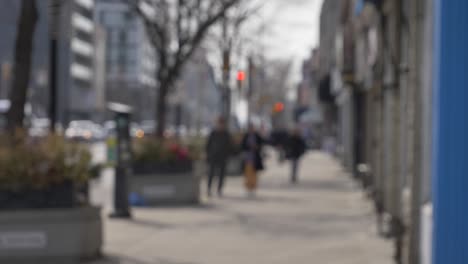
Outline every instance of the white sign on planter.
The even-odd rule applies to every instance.
[[[143,194],[148,197],[153,198],[169,198],[174,196],[176,192],[176,190],[175,186],[171,185],[156,185],[152,186],[147,186],[143,187]]]
[[[45,232],[0,232],[0,250],[23,249],[44,249],[47,245],[47,236]]]

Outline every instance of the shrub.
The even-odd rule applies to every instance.
[[[2,189],[7,190],[36,189],[46,189],[51,186],[60,185],[66,182],[71,182],[80,184],[86,182],[90,177],[91,156],[89,152],[86,148],[75,143],[66,142],[62,136],[50,136],[40,139],[33,139],[22,136],[17,136],[13,137],[3,136],[0,140],[0,185]]]
[[[135,140],[133,144],[133,160],[137,163],[168,162],[172,162],[170,163],[181,161],[186,162],[194,159],[195,157],[193,152],[191,152],[189,146],[177,140],[173,139],[165,139],[145,138]]]

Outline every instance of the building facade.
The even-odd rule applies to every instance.
[[[182,116],[179,125],[183,125],[186,129],[194,133],[198,133],[205,128],[211,127],[216,119],[221,113],[221,90],[215,80],[214,69],[207,60],[207,51],[203,48],[199,48],[191,59],[184,65],[183,70],[178,82],[175,100],[172,107],[181,105]],[[168,120],[174,120],[172,118]]]
[[[28,101],[33,104],[33,112],[43,116],[46,114],[48,99],[48,56],[48,22],[47,3],[45,2],[37,2],[39,18],[36,28],[34,37],[30,86],[28,97]],[[0,99],[8,99],[14,73],[13,71],[15,40],[17,31],[17,22],[19,15],[21,1],[8,0],[0,2],[0,32],[2,32],[2,39],[0,42],[0,64],[1,68],[0,81]]]
[[[431,164],[437,152],[432,143],[436,135],[433,131],[433,103],[435,96],[432,91],[433,59],[434,49],[432,43],[434,35],[434,1],[413,0],[409,1],[395,0],[343,0],[339,8],[332,8],[336,1],[328,0],[323,3],[321,26],[323,33],[321,40],[321,53],[320,71],[322,76],[331,75],[331,90],[339,109],[338,125],[341,160],[350,173],[361,182],[374,201],[381,235],[394,239],[396,263],[406,263],[410,264],[431,263],[432,225],[434,224],[432,215],[433,183],[432,177],[435,172]],[[330,44],[330,33],[335,35],[334,44]],[[336,18],[339,13],[339,22],[330,18]],[[335,59],[334,63],[330,63],[330,58]]]
[[[313,49],[309,58],[304,61],[302,67],[302,79],[298,86],[297,97],[297,104],[295,114],[295,121],[302,127],[304,134],[310,142],[313,148],[319,148],[322,141],[322,129],[324,120],[322,106],[319,100],[319,49]]]
[[[58,86],[60,91],[59,100],[59,115],[62,114],[59,118],[65,125],[69,120],[80,119],[94,119],[97,108],[96,100],[95,77],[95,35],[96,29],[93,18],[94,0],[76,0],[74,1],[62,1],[61,19],[62,23],[60,29],[61,34],[59,38],[59,59]]]
[[[121,0],[97,0],[95,11],[95,22],[105,29],[107,37],[106,46],[106,96],[108,101],[115,101],[133,106],[135,115],[134,118],[142,120],[154,118],[155,110],[156,79],[155,76],[157,66],[155,52],[146,34],[145,27],[141,19],[129,8],[128,4]]]
[[[58,119],[62,125],[67,125],[71,119],[94,119],[97,106],[95,80],[95,45],[95,27],[93,19],[94,0],[75,0],[73,1],[60,1],[61,5],[58,29],[58,67],[57,78],[58,96],[57,105]],[[48,7],[49,1],[37,1],[37,5],[39,16],[34,37],[34,46],[32,64],[31,80],[28,98],[33,107],[33,115],[43,117],[47,115],[49,77],[49,30],[50,20]],[[15,37],[21,1],[5,0],[0,3],[1,31],[4,34],[0,45],[0,63],[2,67],[2,72],[0,98],[7,98],[11,79]]]

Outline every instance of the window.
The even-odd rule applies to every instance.
[[[99,14],[99,21],[101,24],[105,24],[104,23],[106,20],[106,16],[107,12],[105,11],[100,11]]]
[[[121,13],[116,12],[110,13],[111,12],[107,13],[106,13],[104,21],[105,24],[109,26],[119,26],[123,24],[124,22],[123,18],[121,14]]]
[[[127,33],[127,42],[130,44],[138,44],[139,40],[138,39],[138,32],[135,30],[129,30]]]
[[[127,50],[127,56],[129,60],[136,60],[138,57],[138,50],[136,48],[132,47],[128,47]]]
[[[125,45],[127,40],[127,34],[125,30],[121,30],[119,33],[118,39],[119,37],[119,43],[122,43],[120,44]]]

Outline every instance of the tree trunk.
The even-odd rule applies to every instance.
[[[160,88],[157,94],[156,116],[156,136],[159,138],[163,138],[166,125],[167,102],[167,96],[168,86],[162,83],[159,88]]]
[[[10,98],[11,106],[7,115],[9,130],[13,132],[17,128],[22,128],[25,114],[24,109],[30,77],[31,65],[31,60],[33,45],[34,33],[36,24],[38,17],[36,2],[35,0],[22,0],[21,7],[20,16],[18,21],[17,34],[15,45],[14,78],[10,93]]]

